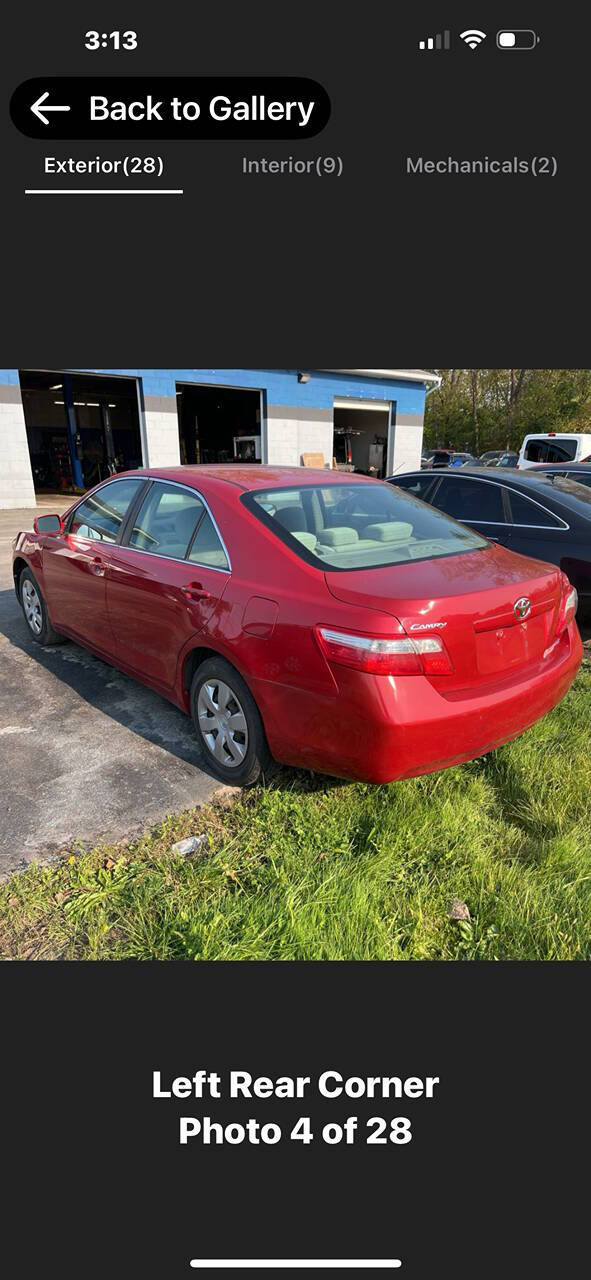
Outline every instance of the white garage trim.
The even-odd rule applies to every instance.
[[[357,409],[365,411],[372,410],[389,413],[391,401],[379,401],[371,399],[361,399],[345,397],[335,397],[334,402],[334,408],[348,409],[355,410]]]

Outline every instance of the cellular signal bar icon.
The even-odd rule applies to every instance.
[[[418,48],[422,51],[438,51],[450,49],[450,31],[446,29],[443,33],[439,33],[434,36],[429,36],[425,39],[418,42]]]

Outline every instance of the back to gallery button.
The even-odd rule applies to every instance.
[[[28,137],[48,140],[162,140],[286,140],[305,139],[317,135],[327,124],[331,111],[330,98],[321,84],[306,77],[216,77],[80,77],[34,78],[20,84],[10,99],[10,116],[17,129]]]

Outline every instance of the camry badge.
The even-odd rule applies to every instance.
[[[513,608],[513,612],[516,618],[521,621],[525,619],[529,614],[531,610],[531,603],[528,597],[521,597],[515,601]]]
[[[434,622],[415,624],[410,625],[410,631],[423,631],[435,629],[443,629],[448,624],[444,621],[440,621],[438,622]]]

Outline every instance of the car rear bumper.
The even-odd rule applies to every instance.
[[[480,692],[472,690],[445,694],[444,678],[432,682],[422,676],[375,677],[337,666],[331,667],[339,683],[339,694],[333,697],[259,680],[250,683],[262,715],[271,752],[279,762],[347,778],[379,783],[416,776],[476,758],[513,739],[553,708],[564,697],[576,674],[582,658],[582,646],[577,627],[573,624],[544,666],[533,674],[496,680]]]

